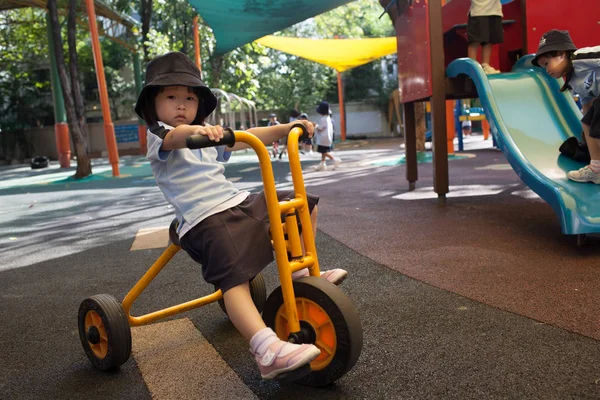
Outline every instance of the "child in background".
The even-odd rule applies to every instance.
[[[466,121],[462,121],[461,126],[462,124],[462,131],[463,137],[470,136],[472,132],[472,124],[471,120],[464,120]]]
[[[322,101],[315,111],[321,116],[318,123],[315,128],[315,138],[317,146],[317,152],[321,154],[321,163],[317,166],[317,170],[322,171],[327,169],[326,162],[326,157],[334,161],[333,169],[337,169],[342,160],[333,156],[331,153],[331,148],[333,141],[333,127],[330,115],[329,114],[329,103],[325,101]]]
[[[568,31],[552,30],[545,33],[541,38],[538,49],[532,63],[536,66],[544,68],[549,75],[557,79],[564,77],[565,82],[561,89],[561,92],[568,89],[580,96],[583,116],[582,125],[583,135],[587,143],[591,159],[590,164],[576,171],[569,171],[566,177],[577,182],[591,182],[600,185],[600,50],[600,46],[578,49],[573,43]]]
[[[312,139],[311,137],[307,137],[303,140],[302,144],[304,151],[308,151],[310,156],[313,154],[313,150]],[[301,113],[298,118],[298,120],[302,120],[307,121],[309,116],[305,113]]]
[[[273,379],[283,373],[298,370],[320,355],[320,351],[316,346],[309,344],[297,345],[280,340],[271,328],[266,327],[250,296],[249,281],[273,260],[273,255],[266,203],[263,193],[250,193],[239,190],[225,178],[222,162],[228,161],[232,151],[249,147],[244,143],[237,143],[232,147],[222,146],[192,150],[186,147],[186,138],[192,135],[204,135],[217,142],[223,137],[223,127],[209,126],[203,122],[217,106],[217,99],[201,80],[199,69],[184,53],[173,52],[154,58],[147,66],[146,83],[138,98],[135,111],[147,123],[148,155],[157,184],[175,211],[179,224],[178,233],[182,248],[196,261],[201,264],[204,279],[222,290],[229,319],[248,342],[263,379]],[[268,127],[257,127],[247,130],[265,143],[271,143],[287,135],[293,124],[275,124]],[[347,274],[343,269],[323,271],[321,276],[334,284],[340,283]],[[307,194],[311,218],[315,228],[318,197]],[[294,195],[290,192],[277,191],[280,201]],[[308,275],[308,269],[303,269],[293,274],[292,278]],[[306,120],[304,124],[310,135],[314,126]]]
[[[269,121],[267,125],[268,127],[278,125],[281,123],[277,120],[277,117],[275,113],[273,113],[269,115]],[[274,158],[277,158],[279,151],[280,140],[279,140],[272,142],[272,154]]]
[[[501,73],[490,65],[490,61],[493,44],[503,43],[504,37],[502,22],[503,15],[502,10],[502,5],[500,0],[471,0],[471,4],[467,26],[468,50],[468,57],[476,61],[479,47],[482,46],[482,57],[481,66],[486,74]]]

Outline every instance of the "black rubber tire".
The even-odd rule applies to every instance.
[[[30,163],[31,169],[40,169],[48,167],[49,163],[49,161],[48,157],[43,156],[33,157]]]
[[[261,272],[257,276],[250,281],[250,291],[252,299],[259,313],[261,313],[264,307],[267,300],[267,295],[266,284],[263,276]],[[224,313],[227,315],[225,304],[223,299],[219,299],[218,303]]]
[[[355,364],[359,357],[362,350],[363,340],[362,328],[358,311],[344,292],[336,286],[321,278],[309,276],[292,281],[296,299],[305,298],[317,304],[326,312],[334,326],[337,344],[336,352],[328,365],[324,368],[310,373],[297,381],[297,383],[315,387],[321,387],[329,385],[349,371]],[[278,312],[283,305],[282,287],[278,287],[268,298],[263,311],[263,319],[266,325],[276,331],[275,320]],[[283,341],[289,339],[280,337]]]
[[[79,334],[81,342],[85,352],[93,367],[103,371],[107,371],[115,369],[126,362],[130,356],[132,343],[130,327],[126,316],[121,304],[113,296],[106,294],[101,294],[90,297],[84,300],[79,307],[78,320]],[[85,327],[86,315],[91,311],[95,311],[101,319],[103,327],[106,333],[107,349],[106,355],[100,359],[91,348],[92,344],[88,339]]]

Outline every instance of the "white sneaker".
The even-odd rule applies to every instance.
[[[578,182],[592,182],[595,184],[600,184],[600,174],[592,171],[589,165],[577,170],[568,172],[567,177],[571,180]]]
[[[502,72],[498,70],[486,63],[487,64],[481,64],[483,69],[485,73],[489,75],[492,74],[497,74]]]
[[[334,164],[333,168],[334,170],[337,169],[342,162],[343,161],[339,158],[334,158]]]
[[[327,167],[325,162],[321,162],[316,168],[317,171],[323,171],[327,170]]]

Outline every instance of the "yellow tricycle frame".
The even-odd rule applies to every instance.
[[[301,331],[299,323],[291,273],[307,267],[311,276],[320,276],[317,254],[298,150],[299,138],[303,132],[302,127],[293,127],[288,134],[288,157],[295,195],[293,199],[279,202],[277,195],[273,171],[269,153],[264,144],[253,134],[243,131],[234,131],[236,142],[244,142],[251,146],[258,155],[271,228],[271,234],[282,291],[288,326],[291,333]],[[122,305],[130,326],[140,326],[220,300],[223,296],[220,289],[209,295],[140,316],[131,316],[131,308],[134,302],[173,257],[182,248],[172,243],[129,292],[123,300]],[[301,236],[298,226],[297,215],[303,228]],[[285,220],[282,224],[282,214]]]

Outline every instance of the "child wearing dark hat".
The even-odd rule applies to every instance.
[[[549,75],[556,79],[564,77],[565,82],[560,91],[571,90],[573,94],[579,95],[582,106],[583,117],[581,121],[583,133],[588,147],[591,159],[590,164],[576,171],[568,172],[567,177],[571,180],[578,182],[591,182],[600,185],[600,46],[577,49],[572,40],[568,31],[552,30],[545,33],[541,38],[538,49],[532,63],[536,66],[544,68]]]
[[[244,143],[237,143],[232,147],[222,146],[192,150],[186,147],[186,138],[192,135],[204,135],[217,142],[223,137],[223,127],[209,126],[203,122],[217,106],[217,99],[200,78],[200,72],[194,63],[183,53],[171,52],[153,59],[147,66],[146,83],[137,101],[136,112],[148,125],[148,156],[158,186],[174,209],[179,223],[178,233],[182,247],[193,259],[201,264],[204,279],[222,290],[228,317],[249,343],[263,379],[273,379],[286,372],[298,370],[320,355],[320,350],[312,344],[293,344],[279,339],[273,330],[266,327],[252,300],[248,282],[273,260],[273,255],[264,193],[252,194],[237,189],[225,177],[222,163],[228,160],[232,151],[249,147]],[[282,124],[277,126],[252,128],[248,130],[264,143],[271,143],[285,136],[293,124]],[[347,275],[346,271],[338,269],[323,272],[321,277],[338,285]],[[314,227],[316,227],[316,207],[319,197],[307,195]],[[293,196],[291,192],[278,191],[279,200]],[[309,274],[307,269],[295,272],[293,278]],[[309,122],[303,122],[309,134],[313,132],[313,125]]]
[[[315,127],[315,138],[317,146],[317,152],[321,154],[321,161],[316,169],[320,171],[327,169],[326,162],[326,157],[334,161],[333,169],[337,169],[342,161],[341,159],[333,156],[331,152],[332,151],[333,137],[333,124],[329,112],[330,110],[328,102],[322,101],[317,108],[316,111],[320,116],[319,122]]]

